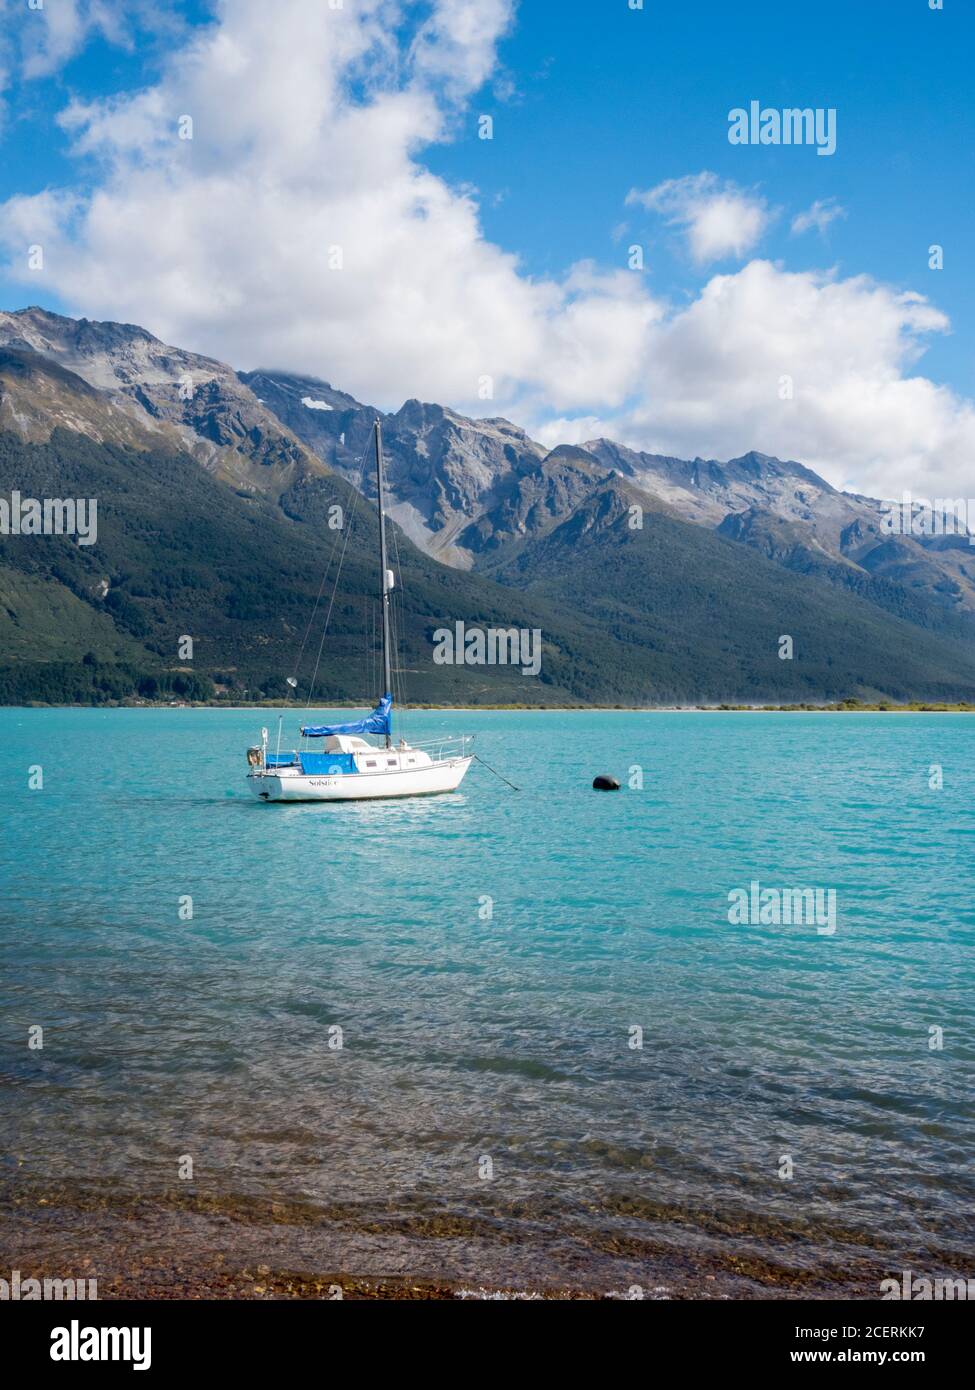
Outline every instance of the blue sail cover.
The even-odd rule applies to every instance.
[[[303,753],[299,755],[301,772],[306,775],[328,775],[332,776],[357,774],[358,770],[355,761],[355,755],[338,753]]]
[[[332,735],[351,735],[368,733],[383,735],[389,735],[391,731],[391,719],[392,697],[388,692],[381,699],[371,714],[358,721],[327,726],[306,726],[301,729],[302,736],[313,738],[326,737]]]
[[[265,766],[269,768],[288,766],[292,765],[297,759],[297,754],[294,750],[289,752],[277,754],[267,754],[265,758]]]

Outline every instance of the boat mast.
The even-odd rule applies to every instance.
[[[374,425],[378,507],[379,515],[382,638],[384,688],[382,694],[392,696],[391,667],[389,595],[392,587],[391,581],[392,577],[388,568],[385,521],[385,499],[381,423],[377,418]],[[390,748],[392,744],[391,734],[387,733],[385,737],[385,747]]]

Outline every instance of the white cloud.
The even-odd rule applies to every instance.
[[[130,50],[147,36],[164,35],[173,43],[185,27],[180,15],[158,0],[47,0],[38,7],[30,7],[26,0],[0,0],[0,98],[18,80],[32,81],[56,73],[78,54],[93,36],[98,35],[109,43]],[[0,100],[0,119],[10,103]]]
[[[911,372],[928,334],[947,331],[948,319],[919,295],[900,293],[862,277],[841,280],[828,273],[791,273],[767,261],[753,261],[735,274],[715,276],[691,305],[666,318],[652,334],[641,370],[646,390],[640,402],[625,412],[608,414],[589,435],[605,434],[654,453],[727,458],[753,449],[804,462],[835,484],[886,498],[907,487],[919,494],[969,493],[975,452],[975,411],[971,402]],[[792,379],[793,399],[782,388],[785,377]]]
[[[158,83],[132,96],[100,104],[74,104],[63,114],[64,127],[99,172],[90,197],[55,191],[0,203],[0,239],[36,301],[53,290],[79,314],[140,323],[166,340],[245,367],[271,366],[320,375],[363,399],[392,408],[414,395],[478,415],[509,415],[553,444],[606,434],[654,452],[725,457],[753,448],[802,460],[838,482],[879,494],[968,495],[975,438],[973,405],[916,373],[926,339],[948,328],[946,317],[921,298],[859,278],[792,272],[763,260],[711,279],[690,304],[672,308],[650,293],[643,275],[582,263],[559,279],[530,277],[515,257],[483,238],[475,193],[450,187],[420,162],[424,147],[447,136],[468,97],[493,75],[493,48],[511,20],[508,0],[477,7],[437,0],[413,38],[397,46],[409,16],[389,0],[362,0],[338,10],[300,0],[221,0],[213,23],[183,39]],[[697,175],[631,197],[686,220],[697,259],[751,247],[769,218],[765,202],[710,175]],[[22,271],[31,242],[45,245],[44,277]],[[177,139],[177,122],[192,115],[194,140]],[[794,379],[794,400],[780,400],[781,377]],[[343,269],[330,269],[330,247],[342,247]]]
[[[531,431],[532,437],[550,450],[562,445],[581,445],[606,433],[605,422],[598,416],[590,416],[558,417],[546,420]]]
[[[817,200],[806,210],[795,217],[790,225],[792,233],[798,235],[814,228],[822,235],[833,221],[846,216],[846,211],[833,198],[822,200]]]
[[[497,42],[513,21],[514,0],[457,0],[440,0],[412,43],[413,70],[423,76],[433,76],[445,82],[451,92],[461,97],[483,85],[495,67]]]
[[[273,364],[328,376],[360,396],[393,405],[414,394],[483,409],[482,382],[491,377],[498,399],[511,399],[527,381],[570,408],[588,390],[602,403],[619,404],[636,383],[645,327],[658,311],[629,272],[602,274],[582,265],[561,283],[521,275],[516,258],[483,239],[473,194],[452,189],[417,162],[419,148],[445,135],[460,96],[490,75],[490,49],[510,21],[511,6],[498,0],[477,9],[440,0],[405,54],[388,48],[396,13],[387,0],[368,0],[339,10],[280,0],[271,14],[263,0],[235,0],[220,7],[219,20],[185,45],[160,83],[128,99],[70,107],[61,119],[80,152],[100,158],[105,174],[75,226],[53,236],[44,217],[58,294],[86,315],[142,322],[160,336],[246,366]],[[23,200],[14,227],[0,211],[0,229],[15,246],[28,229],[30,200]],[[193,116],[194,140],[177,139],[179,116]],[[343,269],[330,269],[330,247],[342,247]],[[355,101],[347,94],[353,81],[362,89]]]
[[[107,8],[100,5],[86,5],[77,0],[56,0],[42,8],[28,10],[27,6],[22,6],[22,38],[24,58],[24,74],[28,77],[42,76],[57,70],[78,51],[90,29],[100,29],[108,18]]]
[[[662,213],[670,224],[686,228],[691,256],[700,265],[731,256],[741,258],[756,245],[771,219],[765,199],[707,171],[698,174],[666,181],[649,190],[631,190],[627,198],[629,204],[638,203],[650,210]]]
[[[77,54],[93,35],[98,34],[111,44],[131,48],[138,30],[177,32],[182,26],[177,16],[157,0],[48,0],[39,8],[29,8],[26,0],[8,0],[5,8],[8,26],[8,36],[18,39],[23,76],[29,79],[48,75],[56,71]]]

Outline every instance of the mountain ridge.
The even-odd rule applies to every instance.
[[[65,662],[85,690],[106,665],[136,671],[148,683],[174,680],[174,630],[198,633],[200,678],[239,697],[286,695],[285,678],[335,536],[329,524],[335,506],[352,518],[347,566],[336,606],[338,654],[311,694],[336,701],[374,696],[352,652],[375,597],[375,524],[368,454],[374,420],[382,419],[392,497],[392,541],[407,580],[396,597],[414,698],[462,703],[679,703],[707,699],[773,701],[859,697],[967,699],[975,692],[975,664],[967,618],[950,585],[968,561],[957,547],[926,548],[870,532],[876,516],[862,499],[838,492],[806,468],[754,452],[724,463],[634,453],[605,440],[546,449],[501,416],[475,422],[446,407],[413,400],[387,415],[316,378],[262,370],[246,373],[167,345],[137,327],[70,320],[38,309],[0,316],[0,461],[5,482],[102,496],[103,544],[87,557],[64,536],[36,548],[26,538],[0,537],[0,638],[14,658],[0,675],[0,698],[32,698]],[[533,684],[504,670],[433,669],[431,633],[455,621],[537,628],[545,634],[543,673]],[[778,660],[777,642],[793,623],[800,659],[793,665]],[[727,498],[750,504],[716,518]],[[117,691],[125,679],[104,674],[96,678]]]
[[[519,427],[500,417],[472,420],[445,407],[411,401],[388,415],[346,396],[343,415],[323,423],[312,411],[295,408],[294,394],[285,422],[323,461],[352,480],[351,460],[335,445],[339,432],[359,446],[376,418],[382,418],[390,457],[391,512],[415,542],[444,563],[471,569],[494,566],[496,550],[513,539],[528,543],[535,535],[526,517],[515,519],[517,537],[510,536],[512,494],[536,463],[565,447],[578,447],[598,462],[629,478],[644,494],[689,521],[718,531],[730,517],[753,511],[803,527],[804,541],[789,554],[788,567],[828,572],[818,561],[827,556],[835,582],[845,584],[844,566],[853,566],[865,578],[884,578],[901,589],[903,606],[930,605],[975,621],[975,554],[964,536],[946,539],[900,536],[893,550],[885,524],[888,503],[837,489],[805,465],[752,450],[726,461],[698,457],[692,460],[642,452],[603,438],[547,451]],[[722,533],[776,557],[761,529],[729,526]],[[314,377],[293,378],[266,370],[260,373],[264,388],[273,394],[299,379],[307,390],[317,389]],[[898,606],[897,596],[886,590],[886,603]],[[272,397],[271,408],[280,408],[280,396]]]

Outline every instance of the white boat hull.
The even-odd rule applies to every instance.
[[[416,768],[405,768],[387,772],[362,772],[333,775],[304,774],[286,768],[278,772],[261,770],[248,774],[247,781],[253,792],[260,800],[280,802],[343,801],[437,794],[457,790],[473,759],[470,755],[430,763]]]

